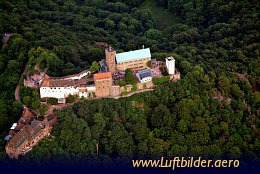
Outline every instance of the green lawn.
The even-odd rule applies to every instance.
[[[153,0],[146,0],[140,7],[140,9],[147,9],[151,11],[155,20],[157,28],[164,29],[168,27],[182,22],[181,18],[177,17],[179,16],[174,16],[169,10],[165,9],[162,7],[157,6],[155,1]]]

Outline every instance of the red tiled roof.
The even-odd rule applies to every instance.
[[[19,120],[18,122],[21,123],[27,124],[31,121],[33,117],[31,112],[30,112],[28,108],[25,108],[23,114]]]
[[[8,146],[14,149],[18,148],[28,137],[28,134],[26,128],[27,124],[24,128],[25,129],[22,129],[12,138],[8,144]]]
[[[94,74],[94,78],[95,80],[99,80],[103,79],[112,78],[112,76],[111,72],[108,72],[104,73],[100,73]]]
[[[46,78],[42,81],[41,86],[42,87],[49,87],[49,82],[50,82],[49,78]]]

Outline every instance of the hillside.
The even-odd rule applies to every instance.
[[[144,45],[151,48],[152,57],[162,60],[168,56],[174,56],[176,60],[176,65],[181,74],[181,80],[175,83],[169,83],[159,86],[154,92],[148,92],[117,100],[105,99],[90,101],[83,100],[64,110],[57,112],[59,119],[59,123],[54,129],[51,137],[43,141],[27,155],[22,158],[18,163],[34,160],[39,162],[52,159],[81,160],[97,160],[119,161],[125,158],[137,158],[157,155],[164,156],[203,156],[208,157],[246,159],[246,163],[259,160],[260,148],[260,91],[260,37],[259,33],[260,23],[260,6],[259,1],[215,0],[211,1],[201,0],[197,1],[179,0],[155,0],[156,4],[147,1],[135,0],[128,0],[43,1],[30,2],[22,0],[9,2],[0,1],[0,33],[4,36],[5,32],[13,34],[9,40],[1,45],[0,58],[0,148],[0,161],[7,160],[4,150],[5,143],[4,138],[12,124],[18,119],[22,111],[19,102],[14,101],[14,91],[24,68],[30,57],[35,56],[48,61],[50,67],[48,74],[52,76],[62,76],[79,72],[89,67],[92,62],[104,58],[104,49],[94,43],[99,42],[105,42],[112,45],[118,50],[126,51],[138,49]],[[23,98],[32,100],[38,93],[28,89],[24,89]],[[99,146],[99,158],[95,155]],[[37,48],[44,53],[36,52]]]

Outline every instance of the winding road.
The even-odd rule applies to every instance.
[[[20,95],[20,86],[23,79],[23,75],[24,76],[27,74],[28,70],[29,63],[27,61],[27,63],[22,74],[21,75],[18,83],[15,90],[15,100],[21,102]]]

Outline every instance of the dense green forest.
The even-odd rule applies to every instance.
[[[14,90],[25,65],[29,58],[29,52],[40,46],[52,55],[48,72],[51,76],[59,76],[76,73],[88,67],[94,61],[98,61],[104,57],[104,49],[96,46],[94,42],[105,42],[110,44],[119,51],[126,51],[140,48],[144,45],[151,48],[152,56],[160,60],[172,54],[175,58],[177,67],[181,73],[181,80],[175,83],[170,83],[157,87],[155,91],[135,95],[131,97],[117,100],[107,99],[88,101],[83,100],[64,110],[57,112],[59,119],[59,123],[53,130],[51,138],[45,139],[22,159],[40,160],[61,156],[67,159],[90,159],[97,158],[96,144],[99,150],[99,159],[109,160],[162,154],[166,156],[177,155],[202,155],[210,157],[222,157],[227,156],[232,158],[247,157],[259,159],[260,145],[260,77],[260,4],[258,0],[233,0],[229,1],[219,0],[154,0],[159,8],[171,13],[173,21],[177,16],[182,19],[162,29],[158,24],[154,13],[148,9],[140,8],[143,0],[70,0],[36,1],[0,1],[0,33],[12,33],[10,40],[2,46],[0,54],[0,104],[1,158],[7,158],[4,154],[4,137],[12,123],[21,115],[21,105],[13,99]]]

